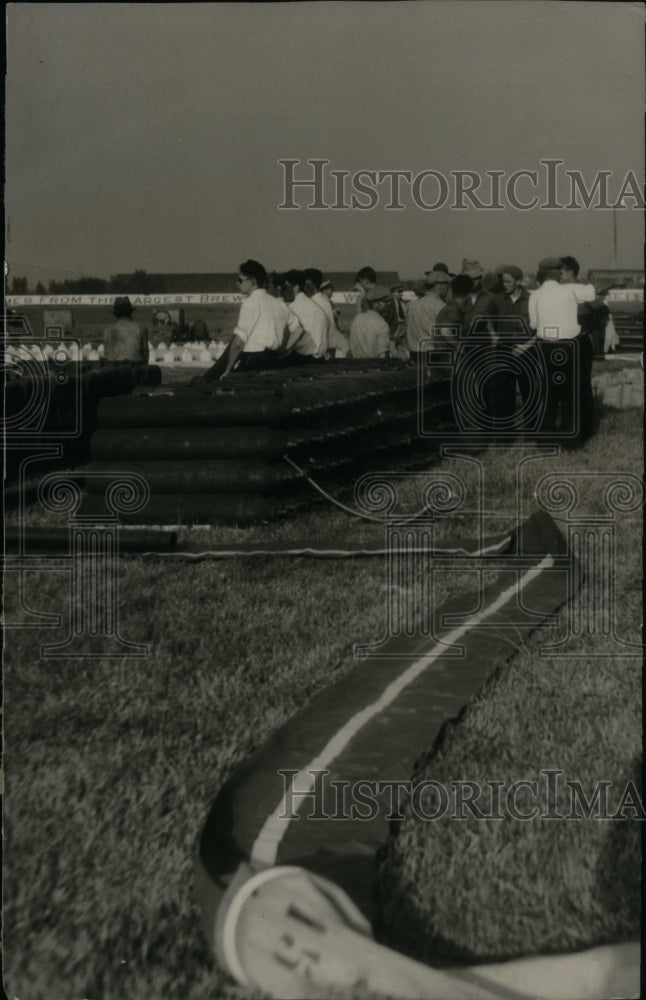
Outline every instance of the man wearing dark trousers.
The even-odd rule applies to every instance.
[[[513,360],[521,354],[521,345],[527,345],[532,338],[529,328],[528,293],[520,283],[523,277],[523,271],[512,263],[498,267],[497,272],[502,282],[503,291],[493,297],[490,308],[495,353],[498,360],[497,371],[491,386],[489,404],[492,418],[511,418],[515,412],[516,384],[519,388],[523,404],[527,403],[531,389],[531,380],[528,366]]]
[[[578,305],[595,299],[594,286],[561,282],[561,261],[557,258],[546,258],[539,263],[537,278],[541,287],[531,293],[529,300],[530,327],[536,331],[537,341],[547,371],[546,404],[541,431],[555,432],[556,440],[570,447],[580,446],[591,435],[594,424],[594,401],[591,384],[593,348],[589,335],[581,330],[577,315]]]
[[[241,292],[247,296],[241,305],[238,321],[227,349],[203,377],[206,382],[226,378],[231,371],[254,371],[275,367],[285,336],[285,323],[284,308],[265,289],[267,275],[264,266],[255,260],[248,260],[240,265],[237,283]]]

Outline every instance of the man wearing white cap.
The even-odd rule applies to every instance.
[[[417,362],[421,353],[421,342],[432,337],[433,328],[440,313],[445,308],[450,279],[447,272],[440,270],[433,270],[425,273],[425,279],[426,291],[423,297],[411,302],[408,309],[406,339],[411,359]]]

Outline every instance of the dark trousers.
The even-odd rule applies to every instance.
[[[541,431],[548,433],[555,432],[555,438],[566,446],[578,446],[590,437],[594,430],[595,420],[594,398],[591,381],[594,350],[590,336],[585,332],[570,341],[541,340],[537,344],[542,355],[547,376],[546,393],[546,404]]]
[[[265,370],[277,367],[278,352],[267,349],[263,351],[255,352],[242,352],[233,368],[236,373],[241,372]],[[230,354],[230,343],[221,356],[203,376],[205,381],[213,381],[219,379],[226,369]]]
[[[496,365],[496,372],[487,380],[485,388],[485,396],[489,415],[495,419],[511,418],[516,410],[516,392],[518,387],[522,399],[523,407],[527,402],[531,388],[531,377],[526,365],[518,362],[512,354],[512,344],[499,343],[492,348]]]

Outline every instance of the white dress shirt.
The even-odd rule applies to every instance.
[[[594,286],[571,283],[562,284],[553,279],[547,279],[539,288],[531,292],[529,299],[529,319],[531,328],[535,330],[539,339],[552,340],[572,339],[580,333],[580,327],[577,318],[577,310],[580,303],[593,301],[596,296]]]
[[[333,342],[334,338],[335,322],[333,309],[330,300],[324,293],[319,291],[312,296],[312,300],[322,309],[325,314],[327,322],[327,340],[326,349],[330,348]]]
[[[303,328],[297,316],[287,304],[280,298],[275,298],[275,308],[280,322],[282,322],[284,334],[282,345],[284,350],[289,351],[291,347],[301,336],[303,332]]]
[[[267,290],[257,288],[242,302],[239,317],[234,332],[243,343],[245,352],[258,352],[266,349],[277,350],[282,346],[287,323],[285,303],[268,294]]]
[[[291,309],[299,321],[305,333],[298,341],[293,348],[297,353],[319,357],[323,357],[327,350],[328,319],[325,313],[321,307],[304,293],[299,291],[291,305]]]

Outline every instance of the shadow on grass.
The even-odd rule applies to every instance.
[[[643,809],[642,759],[637,755],[627,769],[624,781],[618,784],[623,796],[625,790],[623,817],[608,821],[607,836],[599,854],[595,872],[596,878],[593,891],[593,897],[608,922],[608,934],[601,943],[636,940],[640,939],[641,903],[641,889],[639,876],[641,863],[641,844]],[[639,803],[634,809],[635,798],[630,792],[633,788]]]

